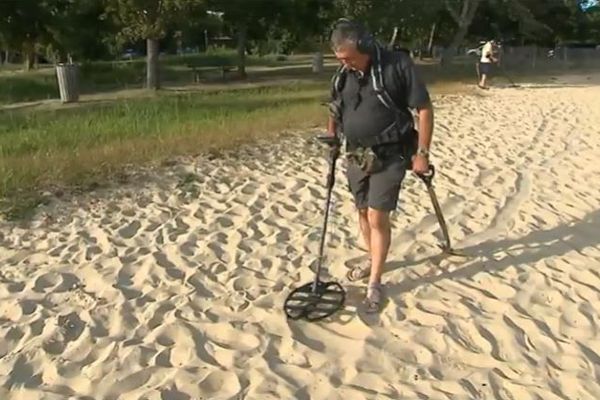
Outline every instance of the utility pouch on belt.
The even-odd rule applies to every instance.
[[[346,156],[349,162],[353,163],[360,168],[367,174],[374,174],[384,169],[386,164],[394,160],[400,159],[404,160],[407,169],[412,170],[412,158],[416,153],[418,145],[418,132],[413,129],[404,141],[400,143],[391,143],[374,147],[369,147],[346,144]]]
[[[373,174],[378,172],[383,169],[383,162],[375,153],[370,147],[358,147],[353,149],[346,152],[346,155],[349,161],[353,163],[363,170],[367,174]]]

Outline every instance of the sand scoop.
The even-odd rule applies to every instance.
[[[286,299],[284,305],[284,309],[287,317],[293,320],[304,319],[311,321],[315,321],[326,318],[339,310],[344,306],[345,298],[345,291],[339,283],[333,281],[325,282],[320,280],[325,240],[331,200],[332,191],[335,179],[335,166],[339,153],[340,143],[336,136],[320,136],[316,138],[323,143],[329,145],[329,170],[327,178],[327,191],[325,212],[320,242],[319,252],[314,281],[305,284],[293,290]]]
[[[428,174],[416,174],[424,183],[427,189],[441,230],[444,237],[444,243],[438,246],[442,249],[444,254],[455,256],[467,257],[464,253],[458,250],[452,248],[447,226],[440,206],[433,186],[433,180],[435,173],[435,169],[433,165],[430,165]]]

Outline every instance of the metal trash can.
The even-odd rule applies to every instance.
[[[61,63],[56,66],[56,70],[61,101],[62,103],[77,102],[79,98],[78,66],[75,64],[67,64]]]

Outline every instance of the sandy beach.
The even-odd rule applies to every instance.
[[[307,135],[293,133],[275,144],[260,144],[216,157],[207,155],[181,160],[166,168],[132,171],[125,184],[52,200],[27,224],[0,222],[0,399],[146,399],[151,400],[216,399],[411,399],[594,400],[600,396],[600,76],[554,78],[551,84],[496,88],[467,95],[435,96],[436,122],[432,160],[438,170],[434,182],[455,247],[465,250],[469,258],[440,257],[441,234],[423,183],[410,174],[405,181],[397,211],[393,215],[393,240],[384,280],[388,302],[379,316],[366,320],[356,313],[365,285],[346,282],[346,269],[365,254],[344,173],[345,159],[338,164],[326,251],[327,278],[340,281],[349,293],[344,310],[319,323],[287,321],[281,305],[292,288],[311,280],[318,247],[325,196],[326,152]]]

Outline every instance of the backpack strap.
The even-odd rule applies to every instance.
[[[378,98],[383,105],[387,108],[393,111],[397,114],[401,113],[400,109],[396,105],[389,94],[385,89],[384,85],[383,76],[381,57],[381,51],[379,47],[380,46],[376,46],[375,57],[375,61],[373,67],[371,71],[372,82],[373,88]]]
[[[336,95],[342,90],[345,83],[346,78],[347,68],[344,64],[338,68],[332,79],[332,90],[335,91]]]
[[[391,111],[395,113],[397,120],[391,129],[387,129],[375,138],[370,146],[375,146],[381,144],[401,141],[406,138],[406,133],[412,133],[414,126],[412,115],[400,108],[386,89],[384,85],[384,78],[382,57],[380,47],[376,45],[374,55],[374,62],[371,71],[371,79],[374,91],[382,104]]]

